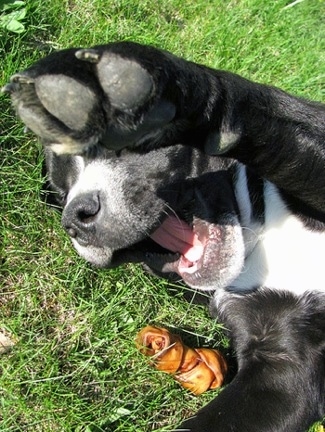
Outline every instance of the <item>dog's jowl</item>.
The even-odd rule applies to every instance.
[[[9,92],[19,117],[43,140],[49,182],[62,211],[62,224],[79,254],[98,267],[112,267],[127,262],[142,262],[160,276],[180,279],[193,288],[212,291],[211,313],[222,321],[229,330],[238,362],[238,373],[232,382],[209,404],[174,430],[200,432],[303,432],[325,413],[325,105],[295,98],[278,89],[251,82],[231,73],[215,70],[180,59],[167,52],[129,42],[105,45],[88,49],[69,49],[55,53],[14,76],[3,90]]]

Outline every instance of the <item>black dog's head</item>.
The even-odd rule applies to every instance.
[[[200,73],[189,74],[189,64],[165,52],[131,43],[117,43],[86,50],[70,49],[61,51],[45,58],[21,73],[14,75],[4,90],[9,92],[18,114],[29,128],[41,138],[45,149],[49,182],[63,208],[62,223],[80,255],[97,266],[107,267],[130,261],[144,262],[156,272],[166,274],[177,273],[189,286],[201,289],[214,289],[227,286],[240,272],[244,258],[244,245],[233,188],[233,162],[210,157],[194,149],[209,144],[211,136],[225,145],[237,134],[228,134],[226,124],[222,128],[222,134],[217,136],[211,124],[206,128],[204,121],[211,119],[218,123],[220,106],[213,108],[220,92],[212,82],[211,72],[193,64],[190,66]],[[162,224],[172,217],[186,233],[191,230],[200,245],[200,253],[193,258],[184,249],[173,245],[165,239]],[[139,151],[144,146],[152,150],[144,155],[124,149],[132,145]],[[155,244],[157,236],[163,241],[164,249]]]
[[[48,175],[51,187],[58,202],[63,208],[62,223],[79,254],[94,265],[102,267],[116,266],[124,262],[143,262],[156,272],[167,274],[176,273],[190,286],[205,290],[227,286],[239,274],[244,258],[244,246],[232,184],[233,170],[233,162],[210,157],[181,145],[151,151],[147,154],[140,154],[124,150],[118,155],[114,152],[104,150],[95,157],[57,155],[47,148],[46,155]],[[164,235],[161,225],[169,217],[174,217],[181,230],[184,223],[192,229],[203,247],[199,257],[192,262],[170,246],[171,251],[161,247],[150,237],[155,233],[160,232],[160,237]]]

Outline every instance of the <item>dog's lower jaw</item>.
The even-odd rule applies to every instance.
[[[205,291],[211,291],[223,289],[232,283],[238,276],[243,268],[245,256],[245,247],[240,226],[234,217],[225,224],[209,224],[208,229],[208,239],[204,254],[201,261],[196,264],[197,268],[194,269],[190,267],[188,269],[180,266],[178,273],[186,284],[193,288]]]
[[[77,240],[71,239],[72,243],[78,254],[88,262],[96,267],[101,268],[106,268],[110,267],[111,262],[113,253],[111,249],[102,247],[97,247],[92,245],[84,246],[80,245]]]

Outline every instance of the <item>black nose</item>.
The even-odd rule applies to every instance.
[[[98,193],[94,192],[89,192],[75,197],[64,209],[62,217],[62,224],[69,236],[76,239],[81,242],[89,242],[90,237],[96,233],[96,223],[100,213],[100,199]]]

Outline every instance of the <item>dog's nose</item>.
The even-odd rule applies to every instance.
[[[64,209],[62,217],[62,224],[69,236],[82,242],[86,242],[89,240],[89,236],[95,233],[97,219],[100,212],[100,200],[99,195],[95,192],[89,192],[74,198]]]

